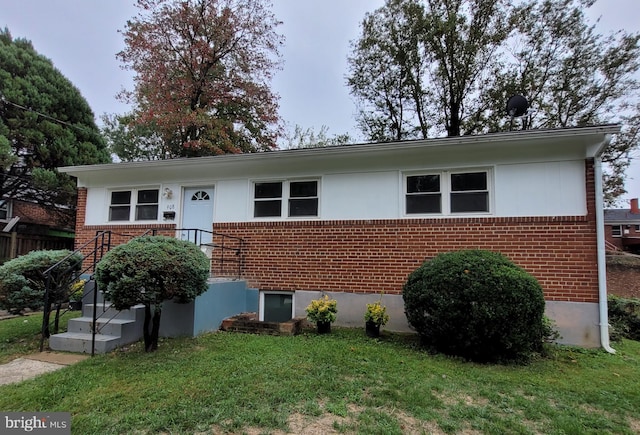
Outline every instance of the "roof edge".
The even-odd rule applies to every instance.
[[[153,160],[59,167],[58,172],[72,174],[89,170],[94,171],[112,170],[116,168],[129,169],[154,167],[185,166],[204,164],[215,161],[220,163],[240,159],[247,161],[262,159],[280,158],[286,155],[295,157],[331,155],[343,155],[362,152],[368,150],[385,151],[399,148],[410,149],[421,147],[461,146],[477,143],[495,143],[518,140],[537,140],[547,138],[558,138],[595,135],[599,134],[605,136],[619,133],[621,129],[620,124],[605,124],[592,126],[550,129],[524,130],[452,137],[446,137],[400,141],[363,143],[311,148],[288,149],[253,153],[229,154],[214,156],[160,160]]]

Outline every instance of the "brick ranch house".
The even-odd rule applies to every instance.
[[[637,197],[630,201],[630,209],[608,209],[604,210],[605,237],[607,242],[607,246],[612,250],[617,250],[640,254],[640,209]]]
[[[522,131],[450,138],[353,145],[159,161],[135,162],[59,168],[77,179],[79,192],[75,246],[80,246],[101,230],[136,233],[152,228],[180,238],[180,228],[198,228],[243,238],[241,273],[249,287],[260,290],[260,295],[283,295],[281,302],[292,306],[292,315],[303,316],[307,302],[325,292],[338,300],[338,325],[362,325],[365,303],[378,299],[381,293],[391,315],[390,330],[408,331],[401,293],[408,274],[437,253],[472,248],[500,251],[536,277],[544,289],[547,315],[555,320],[564,344],[609,348],[606,296],[606,278],[600,153],[620,126],[604,125],[589,127]]]

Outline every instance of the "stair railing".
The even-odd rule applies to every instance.
[[[40,351],[44,350],[44,340],[49,337],[50,325],[49,319],[51,311],[50,303],[53,291],[64,285],[68,287],[82,275],[89,275],[89,281],[93,281],[92,297],[93,301],[92,326],[91,325],[92,336],[91,355],[94,357],[96,336],[99,332],[97,322],[107,310],[106,304],[103,298],[102,313],[98,314],[98,286],[94,275],[97,264],[112,247],[112,236],[128,237],[132,239],[146,235],[157,235],[157,229],[149,229],[141,234],[127,234],[117,233],[110,230],[98,231],[94,237],[44,272],[45,282],[44,307]],[[225,265],[230,263],[234,265],[236,279],[240,279],[242,275],[243,257],[245,242],[242,238],[200,229],[177,229],[176,232],[180,232],[183,240],[191,241],[201,247],[212,248],[212,262],[217,262],[219,266],[220,276],[228,276]],[[66,264],[69,260],[80,253],[80,259],[70,264]],[[212,241],[202,243],[204,233]],[[106,321],[102,327],[106,326],[115,316]],[[83,296],[83,301],[91,293],[87,292]],[[62,315],[70,309],[67,308]],[[214,257],[213,252],[217,253]]]
[[[243,260],[243,254],[245,246],[245,242],[242,238],[206,230],[194,228],[185,228],[176,230],[182,240],[187,240],[192,242],[204,249],[211,248],[211,259],[212,263],[216,263],[218,267],[211,266],[212,275],[217,272],[221,276],[227,277],[230,275],[240,280],[242,276]],[[231,263],[234,270],[232,274],[225,268],[225,264]],[[204,238],[212,240],[203,242]]]

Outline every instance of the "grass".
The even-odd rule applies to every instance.
[[[35,313],[31,315],[21,316],[0,321],[0,364],[6,363],[22,355],[33,353],[39,351],[42,323],[42,313]],[[80,316],[80,311],[65,312],[60,321],[61,331],[66,330],[66,323],[68,319]],[[51,320],[53,321],[55,313],[52,313]]]
[[[540,358],[525,366],[478,365],[447,357],[427,354],[417,347],[414,336],[385,333],[382,339],[368,339],[362,329],[334,328],[330,335],[316,335],[312,330],[293,338],[226,333],[214,333],[192,338],[162,340],[158,352],[147,355],[140,344],[106,355],[102,355],[23,383],[0,387],[0,408],[4,411],[71,411],[73,418],[71,432],[105,434],[146,433],[296,433],[310,427],[321,433],[401,434],[406,433],[569,434],[631,434],[640,432],[640,343],[629,340],[615,344],[619,352],[613,356],[599,350],[552,347],[548,358]],[[0,328],[7,322],[22,326],[13,319],[0,322]]]

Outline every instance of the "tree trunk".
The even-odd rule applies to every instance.
[[[149,330],[149,326],[151,322],[151,308],[149,304],[145,304],[145,315],[143,327],[143,334],[145,347],[145,351],[149,351],[151,339],[151,334]]]
[[[159,329],[162,309],[162,305],[156,305],[152,316],[150,305],[145,305],[145,315],[143,331],[144,335],[145,351],[150,352],[156,351],[158,347]]]
[[[51,304],[45,304],[44,308],[43,309],[43,337],[45,338],[49,338],[51,334],[50,333],[50,316],[52,309],[52,308]]]
[[[56,313],[54,321],[54,329],[53,333],[56,334],[58,334],[59,330],[59,325],[60,315],[61,305],[62,304],[58,303],[56,305]]]

